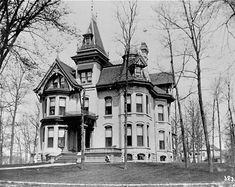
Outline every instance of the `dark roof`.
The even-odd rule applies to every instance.
[[[171,73],[166,72],[163,72],[159,73],[149,74],[151,81],[154,85],[170,84],[173,84],[173,77]]]
[[[122,68],[122,65],[115,65],[113,66],[112,66],[104,68],[103,69],[100,75],[99,82],[98,80],[97,86],[104,85],[113,84],[119,80]]]
[[[57,58],[56,58],[54,63],[53,63],[48,71],[39,84],[34,90],[37,94],[38,92],[43,85],[47,79],[47,78],[51,72],[52,72],[56,65],[60,68],[61,71],[64,75],[71,85],[77,88],[82,88],[77,82],[75,78],[75,70],[71,67],[64,63],[60,60]]]
[[[156,86],[154,86],[154,91],[155,91],[160,94],[166,94],[166,91]]]

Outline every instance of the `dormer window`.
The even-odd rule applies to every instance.
[[[142,68],[137,66],[136,68],[135,66],[135,76],[137,77],[141,77],[142,75]]]
[[[82,84],[91,83],[92,83],[92,71],[90,70],[86,71],[84,71],[80,73],[80,79]]]

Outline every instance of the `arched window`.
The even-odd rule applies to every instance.
[[[84,99],[84,109],[85,111],[89,111],[89,99],[90,98],[86,97]]]
[[[143,125],[141,124],[137,124],[137,146],[144,146],[143,137]]]
[[[132,125],[131,124],[127,124],[127,146],[132,146]]]
[[[112,97],[105,97],[105,115],[111,115],[112,113]]]
[[[133,160],[133,158],[132,154],[127,154],[127,160]]]
[[[137,159],[140,160],[144,160],[145,158],[145,154],[141,153],[140,152],[137,156]]]
[[[136,94],[136,112],[141,112],[142,114],[143,110],[143,95],[141,94]]]
[[[166,156],[162,155],[161,157],[160,155],[160,161],[166,161]]]
[[[112,145],[112,126],[106,126],[105,129],[105,147],[111,147]]]
[[[162,105],[158,105],[158,121],[164,121],[164,106]]]
[[[165,132],[163,131],[159,131],[159,149],[162,149],[160,150],[165,149]]]

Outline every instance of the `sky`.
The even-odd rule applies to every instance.
[[[162,71],[169,71],[170,67],[169,58],[166,57],[166,51],[161,43],[162,32],[155,28],[157,24],[156,13],[152,10],[158,6],[160,1],[143,1],[138,1],[138,5],[137,28],[133,42],[136,44],[140,44],[142,42],[146,42],[149,48],[148,65],[148,69],[150,73]],[[223,75],[227,74],[227,68],[234,72],[234,54],[235,45],[232,41],[235,39],[229,39],[229,48],[227,44],[227,34],[222,30],[214,34],[211,39],[208,51],[208,57],[202,61],[202,67],[203,69],[202,74],[203,78],[202,83],[205,102],[212,101],[210,94],[211,93],[210,89],[212,81],[221,74]],[[121,56],[123,53],[122,45],[117,41],[117,37],[120,36],[121,30],[115,15],[119,2],[115,1],[101,1],[93,0],[93,11],[97,18],[98,27],[102,38],[104,47],[109,56],[110,61],[115,63],[121,60]],[[92,1],[63,0],[67,7],[71,10],[72,14],[68,16],[67,21],[79,30],[80,34],[84,34],[88,27],[91,17],[91,9]],[[71,58],[76,54],[77,46],[79,42],[75,40],[70,40],[58,54],[60,59],[71,66],[75,65]],[[187,93],[188,88],[184,88],[190,85],[188,79],[181,83],[181,90],[182,95]],[[57,55],[56,51],[48,57],[48,61],[52,64]],[[222,119],[226,113],[226,108],[222,105]],[[172,3],[176,3],[173,0]],[[60,38],[56,39],[60,41]]]

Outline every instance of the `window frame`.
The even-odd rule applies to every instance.
[[[80,79],[81,84],[91,84],[92,82],[92,69],[88,69],[86,70],[78,71]]]
[[[136,135],[137,139],[137,147],[143,147],[144,145],[144,125],[142,124],[138,124],[136,125],[137,129],[136,128],[137,132]],[[139,135],[138,132],[138,128],[141,127],[142,135]]]
[[[106,148],[111,147],[112,147],[113,143],[113,129],[111,125],[107,125],[109,126],[105,126],[105,146]],[[111,136],[107,136],[107,132],[108,134],[107,129],[111,129]]]
[[[165,118],[164,113],[164,105],[163,104],[159,104],[157,105],[158,111],[158,121],[159,121],[163,122]]]
[[[47,127],[48,132],[47,133],[47,148],[53,148],[54,146],[54,127]],[[52,129],[53,134],[52,132],[53,136],[52,137],[48,135],[50,135],[50,129]]]
[[[50,116],[54,116],[56,112],[56,97],[55,96],[53,97],[49,97],[49,114]],[[54,98],[54,104],[52,107],[52,101]],[[54,113],[51,112],[54,111]]]
[[[105,115],[112,115],[112,107],[113,103],[112,98],[111,96],[108,96],[104,98],[105,102]],[[108,100],[111,100],[110,105],[107,104],[109,104]]]
[[[131,124],[127,124],[127,146],[131,147],[132,145],[132,125]],[[128,127],[130,130],[130,135],[128,135]]]
[[[165,131],[161,130],[159,132],[159,150],[165,150],[166,147],[165,142]],[[160,135],[162,132],[163,140],[160,139],[161,136]]]
[[[141,113],[143,113],[143,94],[137,93],[136,96],[136,112]],[[142,98],[141,99],[141,103],[138,103],[138,97]]]
[[[59,97],[59,115],[65,115],[66,110],[66,97]],[[64,99],[65,105],[65,106],[61,106],[61,99]],[[63,110],[62,111],[62,109],[63,109]]]

